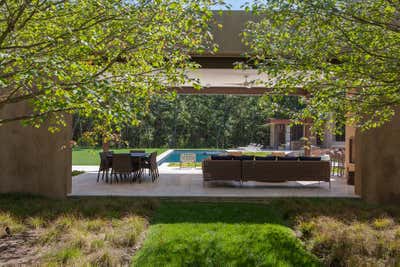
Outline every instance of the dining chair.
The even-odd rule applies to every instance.
[[[159,176],[159,174],[157,162],[157,152],[152,152],[154,153],[151,153],[149,158],[146,160],[144,165],[143,168],[149,170],[149,174],[151,177],[153,183]]]
[[[99,152],[100,159],[100,163],[97,178],[97,182],[99,182],[100,177],[100,173],[102,173],[102,180],[104,180],[104,175],[105,177],[107,182],[108,178],[109,170],[111,169],[112,165],[112,163],[109,157],[109,155],[113,155],[113,151],[107,151],[105,152]]]
[[[129,179],[133,180],[133,175],[136,170],[131,158],[130,154],[113,154],[112,161],[112,166],[110,183],[112,183],[113,179],[114,178],[117,183],[120,181]],[[119,175],[119,180],[118,178]]]

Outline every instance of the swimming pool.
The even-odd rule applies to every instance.
[[[182,150],[176,149],[178,150],[174,150],[169,154],[158,162],[159,166],[160,165],[167,162],[169,163],[174,162],[180,162],[180,155],[183,153],[192,153],[196,155],[196,162],[201,162],[205,159],[210,157],[211,155],[215,155],[220,154],[226,152],[223,150],[194,150],[196,149],[190,150]]]

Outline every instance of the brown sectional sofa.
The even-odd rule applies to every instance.
[[[221,180],[234,180],[242,182],[248,181],[267,182],[300,181],[322,181],[329,182],[329,188],[330,186],[330,163],[327,161],[309,161],[287,160],[215,160],[207,159],[203,161],[203,182]]]
[[[241,181],[242,164],[240,160],[209,160],[207,159],[202,162],[203,177],[203,181],[223,180],[227,180],[231,181],[233,180],[237,181]]]

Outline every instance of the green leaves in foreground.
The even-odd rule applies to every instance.
[[[324,0],[319,1],[309,0],[262,0],[253,5],[253,11],[262,18],[257,21],[249,22],[243,35],[245,41],[250,47],[250,55],[255,62],[256,68],[270,76],[270,81],[266,86],[275,88],[277,94],[286,94],[295,92],[294,88],[302,88],[307,94],[307,107],[296,115],[296,119],[313,119],[315,130],[322,132],[326,122],[330,122],[332,114],[342,125],[346,122],[365,129],[377,127],[390,120],[400,103],[400,76],[399,72],[400,58],[400,6],[397,1],[386,1],[382,0],[370,1]]]
[[[79,1],[1,1],[0,9],[0,112],[8,105],[29,102],[32,108],[24,114],[1,118],[0,125],[12,121],[26,121],[38,127],[47,119],[51,119],[50,129],[55,130],[59,127],[65,125],[64,112],[70,113],[79,112],[81,116],[94,118],[99,132],[107,133],[123,124],[138,124],[137,114],[146,111],[151,95],[165,93],[168,86],[186,82],[185,71],[196,66],[189,61],[191,53],[197,53],[211,48],[212,35],[208,34],[211,24],[210,20],[212,13],[208,7],[215,1],[209,0],[152,1],[142,0],[133,1],[125,0],[82,0]]]

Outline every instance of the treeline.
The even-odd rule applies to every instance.
[[[141,123],[137,126],[122,126],[121,137],[125,145],[132,147],[160,147],[183,148],[205,148],[209,147],[222,148],[229,148],[246,145],[250,143],[269,144],[269,127],[265,124],[268,117],[272,116],[273,112],[265,98],[254,96],[229,96],[217,95],[213,96],[197,95],[179,95],[173,100],[166,99],[159,96],[152,99],[150,106],[150,112],[139,116]],[[91,130],[91,121],[76,117],[74,124],[74,139],[81,145],[85,146],[84,133]]]

